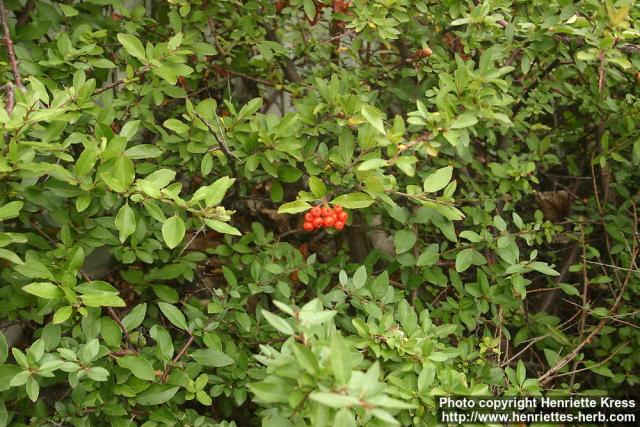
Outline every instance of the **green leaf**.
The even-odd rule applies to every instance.
[[[4,363],[7,359],[8,355],[8,344],[5,336],[3,332],[1,330],[0,333],[0,364]]]
[[[383,159],[379,158],[374,158],[376,159],[370,159],[363,162],[358,166],[357,170],[360,171],[365,171],[377,169],[387,166],[387,161]]]
[[[120,367],[127,369],[133,373],[133,375],[140,379],[150,381],[155,381],[155,371],[153,367],[147,359],[142,356],[136,356],[128,355],[121,357],[117,358],[117,362]]]
[[[575,286],[568,284],[564,283],[560,283],[559,286],[565,294],[572,296],[580,296],[580,292]]]
[[[93,380],[102,382],[107,381],[107,380],[109,376],[109,371],[101,367],[97,367],[96,366],[89,368],[86,372],[88,377]]]
[[[311,374],[314,375],[318,372],[319,366],[317,359],[314,353],[308,348],[298,343],[294,343],[292,349],[295,356],[296,360],[300,365],[304,369]]]
[[[168,169],[160,169],[146,176],[145,180],[151,183],[159,189],[165,188],[168,185],[175,179],[176,173],[175,171]],[[145,205],[149,203],[148,201]]]
[[[419,257],[416,263],[417,266],[432,266],[436,264],[439,258],[439,246],[436,242],[428,246],[422,253]]]
[[[190,126],[177,119],[171,118],[172,119],[167,119],[163,124],[163,126],[179,134],[186,134],[190,131]]]
[[[351,376],[352,367],[349,347],[340,333],[337,331],[331,336],[331,354],[330,352],[331,367],[333,374],[339,384],[347,384]]]
[[[157,352],[160,358],[164,360],[164,361],[168,361],[172,359],[174,351],[173,341],[168,331],[160,325],[156,324],[150,330],[150,335],[156,343],[157,347]]]
[[[549,266],[547,263],[541,262],[536,261],[529,264],[529,268],[530,267],[535,270],[546,275],[553,276],[559,276],[560,274],[559,272]]]
[[[52,299],[61,298],[65,295],[60,288],[54,284],[47,282],[34,282],[23,287],[22,290],[30,294],[46,299]]]
[[[303,0],[303,8],[307,17],[309,21],[313,21],[315,17],[316,11],[316,9],[315,4],[313,0]]]
[[[126,330],[130,332],[137,328],[143,321],[146,315],[147,305],[146,303],[142,303],[133,308],[121,321]]]
[[[53,317],[53,324],[59,324],[64,322],[68,319],[69,319],[73,312],[73,308],[70,306],[63,306],[56,310]]]
[[[149,388],[137,396],[136,400],[137,404],[144,406],[153,406],[162,404],[172,399],[180,387],[176,386],[157,384],[152,384]]]
[[[380,134],[386,134],[384,127],[384,124],[382,118],[382,113],[375,108],[365,104],[361,107],[361,112],[366,121],[377,130]]]
[[[434,172],[426,177],[424,181],[424,188],[425,192],[430,193],[439,191],[446,187],[449,183],[451,181],[453,168],[451,166],[447,166],[439,169]]]
[[[37,381],[35,380],[33,376],[29,376],[27,380],[25,388],[27,395],[32,402],[36,402],[38,400],[39,392],[39,385]]]
[[[136,228],[136,219],[134,210],[126,202],[119,210],[115,218],[115,225],[119,233],[119,239],[122,244],[130,235],[131,235],[135,232]]]
[[[171,249],[175,248],[180,244],[184,237],[185,233],[185,226],[184,222],[180,216],[176,215],[165,220],[162,226],[162,235],[166,245]]]
[[[163,302],[159,302],[158,305],[160,309],[164,315],[172,324],[181,329],[187,331],[188,327],[186,319],[183,313],[176,307],[170,304]]]
[[[21,265],[25,263],[12,251],[2,248],[0,248],[0,259],[5,259],[15,264]]]
[[[0,427],[6,427],[8,424],[8,414],[4,401],[0,400]]]
[[[467,248],[458,253],[456,257],[456,262],[455,264],[457,272],[463,272],[467,270],[471,265],[481,265],[486,264],[486,260],[483,255],[476,250],[472,248]]]
[[[315,176],[310,176],[308,184],[309,188],[315,197],[319,199],[325,196],[327,190],[325,185],[323,181],[319,178]]]
[[[310,399],[319,403],[326,406],[333,408],[347,408],[357,406],[360,404],[360,399],[354,396],[345,395],[336,393],[324,392],[312,392],[309,396]]]
[[[302,177],[303,173],[300,169],[286,164],[278,166],[278,177],[280,181],[287,183],[293,183],[298,181]]]
[[[478,119],[473,115],[468,113],[464,113],[454,120],[454,122],[448,127],[451,129],[459,129],[469,127],[474,125],[478,123]]]
[[[163,151],[159,148],[153,145],[147,144],[140,144],[127,149],[124,153],[124,155],[131,159],[137,160],[142,159],[154,158],[158,157],[163,154]]]
[[[97,293],[93,293],[80,296],[85,306],[90,307],[100,307],[104,306],[113,307],[125,307],[126,303],[117,295],[109,292],[101,292]]]
[[[143,45],[141,41],[136,37],[130,34],[118,33],[117,37],[119,41],[124,48],[127,53],[142,60],[146,58],[145,50]]]
[[[223,353],[211,348],[207,349],[202,349],[194,351],[190,356],[195,360],[200,363],[206,366],[217,367],[221,367],[228,366],[234,363],[235,360]]]
[[[356,271],[353,276],[352,281],[353,286],[355,289],[359,289],[363,287],[366,283],[367,277],[367,273],[366,266],[362,265]]]
[[[358,427],[354,416],[350,410],[346,408],[342,408],[341,410],[337,412],[333,422],[333,427]]]
[[[140,120],[132,120],[134,121],[129,121],[125,123],[121,130],[119,135],[125,138],[126,141],[130,141],[137,133],[140,125]]]
[[[243,234],[239,230],[225,222],[219,220],[211,219],[205,219],[204,221],[207,226],[216,231],[220,233],[238,236],[240,236]]]
[[[228,190],[233,184],[235,182],[235,178],[230,178],[225,176],[217,180],[209,186],[210,190],[206,192],[205,198],[205,202],[208,207],[213,207],[218,205],[223,199],[225,195]]]
[[[108,317],[102,317],[100,324],[101,324],[100,333],[102,337],[105,344],[111,347],[117,347],[121,345],[122,339],[122,331],[118,325],[115,321]]]
[[[184,36],[182,32],[179,32],[173,36],[169,41],[167,44],[168,49],[173,51],[177,49],[181,44]]]
[[[286,203],[280,206],[278,210],[278,214],[293,214],[303,212],[308,210],[312,207],[309,203],[302,201],[295,201],[293,202]]]
[[[240,122],[251,116],[255,113],[262,107],[263,103],[262,98],[254,98],[241,108],[236,118],[237,121]]]
[[[128,157],[120,156],[116,161],[113,168],[108,172],[104,172],[100,175],[103,180],[113,191],[120,192],[124,192],[128,190],[135,178],[135,169],[133,163]]]
[[[295,332],[291,325],[284,319],[281,317],[263,309],[262,308],[261,312],[263,316],[271,326],[278,331],[286,335],[294,335]]]
[[[400,230],[395,233],[394,238],[394,244],[396,249],[396,253],[399,254],[406,252],[413,248],[417,240],[417,237],[414,232],[407,230]]]
[[[24,203],[21,201],[15,201],[4,204],[0,209],[0,222],[5,220],[14,218],[18,216],[20,211],[22,208]]]
[[[371,205],[374,201],[372,197],[365,193],[360,192],[356,192],[339,196],[330,202],[333,205],[340,205],[345,208],[350,209],[356,209],[365,208]]]

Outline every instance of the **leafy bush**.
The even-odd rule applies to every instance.
[[[640,7],[632,1],[308,0],[32,1],[6,0],[0,9],[4,32],[0,154],[0,425],[370,426],[435,424],[437,395],[596,394],[630,393],[638,382],[640,336],[636,322],[640,287],[637,203],[640,197],[640,90]],[[348,217],[343,229],[332,217],[321,229],[303,230],[304,216],[313,207],[341,206]]]

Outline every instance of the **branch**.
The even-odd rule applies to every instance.
[[[513,112],[514,117],[524,105],[524,103],[530,92],[535,89],[546,76],[548,74],[557,66],[561,63],[560,59],[557,58],[545,68],[540,77],[531,84],[525,88],[520,101],[513,107]]]
[[[194,335],[190,334],[188,339],[178,353],[174,358],[170,364],[168,364],[160,379],[160,382],[163,383],[165,382],[173,366],[181,359],[192,344],[194,339]]]
[[[27,0],[20,14],[17,18],[16,27],[21,27],[28,23],[30,20],[30,12],[32,12],[35,8],[35,0]]]
[[[220,148],[223,152],[229,161],[230,165],[234,171],[234,177],[237,177],[237,173],[235,173],[235,166],[234,161],[239,159],[236,155],[232,153],[226,144],[224,140],[224,136],[222,135],[222,138],[219,138],[215,129],[201,114],[194,110],[193,112],[205,125],[214,136]],[[221,133],[222,133],[222,129],[220,129]]]
[[[123,333],[126,342],[129,342],[129,334],[126,328],[120,319],[115,312],[112,307],[107,307],[107,310],[110,316],[118,325]]]
[[[113,82],[102,87],[97,89],[93,92],[93,96],[98,95],[109,90],[117,87],[125,83],[133,81],[133,79],[120,79],[120,80]],[[134,79],[140,77],[150,70],[150,65],[146,65],[136,72]]]
[[[18,65],[14,51],[13,42],[11,38],[10,30],[8,25],[6,11],[4,5],[4,1],[0,0],[0,20],[2,24],[5,42],[7,49],[9,60],[12,68],[14,79],[15,85],[22,88],[23,86],[19,72]]]
[[[258,77],[254,77],[240,72],[235,71],[231,69],[221,67],[214,63],[213,67],[217,72],[221,73],[225,73],[229,75],[242,78],[267,86],[276,88],[276,89],[291,93],[291,90],[284,86],[284,83],[278,83],[269,81]]]
[[[543,387],[547,385],[556,375],[557,372],[573,360],[587,344],[591,342],[596,335],[602,330],[608,321],[608,318],[603,318],[589,335],[583,340],[568,354],[557,362],[555,366],[550,369],[538,378],[539,385]],[[629,271],[626,277],[619,293],[609,313],[611,315],[615,315],[621,304],[623,296],[627,288],[633,272]],[[632,261],[637,255],[637,250],[634,250],[632,256]]]

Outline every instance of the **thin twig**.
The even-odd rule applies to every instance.
[[[160,382],[163,383],[165,382],[172,368],[184,355],[192,344],[194,339],[194,335],[190,334],[188,339],[182,347],[179,352],[174,358],[170,364],[168,364],[160,379]]]
[[[626,346],[630,341],[628,340],[618,347],[619,348],[603,360],[595,364],[581,369],[573,370],[570,372],[557,375],[559,377],[570,375],[574,376],[577,373],[581,372],[595,368],[604,364],[613,358],[617,354],[626,347]]]
[[[604,328],[609,319],[603,318],[589,335],[581,342],[569,353],[561,359],[551,368],[541,376],[538,379],[539,385],[543,387],[545,386],[556,376],[557,372],[573,360],[587,344],[591,342],[596,335]],[[611,315],[615,314],[619,308],[622,302],[623,296],[628,286],[632,274],[629,272],[625,279],[618,295],[610,311]],[[632,254],[632,261],[637,255],[637,247]]]
[[[604,53],[605,52],[601,50],[598,56],[600,62],[599,69],[599,73],[598,86],[599,92],[602,92],[604,86],[605,78],[605,67],[606,61]]]
[[[200,227],[186,245],[184,245],[184,246],[178,255],[179,256],[181,256],[184,251],[190,246],[197,237],[204,229],[206,225],[202,225],[204,226]]]
[[[214,127],[199,113],[194,109],[193,112],[205,125],[213,135],[219,147],[227,158],[228,163],[234,178],[238,178],[238,175],[235,163],[235,161],[239,159],[235,154],[231,152],[227,145],[223,133],[221,125],[220,127],[221,137],[219,137]],[[218,122],[219,126],[221,124]]]
[[[584,334],[584,330],[586,325],[587,315],[588,292],[589,280],[586,261],[587,261],[587,251],[584,230],[584,228],[581,224],[580,229],[580,240],[582,248],[582,273],[583,279],[582,308],[579,326],[579,335],[578,340],[582,341]],[[576,359],[573,364],[572,371],[575,373],[571,376],[569,389],[572,390],[575,380],[575,374],[579,361]]]
[[[526,99],[531,91],[535,89],[546,76],[556,67],[562,62],[557,58],[549,64],[544,70],[539,78],[537,79],[531,84],[525,88],[522,95],[520,100],[513,108],[513,116],[516,116],[519,111],[524,105]]]
[[[595,264],[601,266],[610,268],[618,270],[627,271],[629,272],[640,273],[640,270],[634,269],[630,269],[623,267],[613,265],[599,262],[595,261],[586,260],[585,262],[591,264]]]
[[[509,366],[512,361],[516,359],[520,356],[528,349],[537,342],[548,337],[548,333],[547,335],[537,337],[531,340],[530,341],[528,345],[526,346],[516,354],[506,361],[502,363],[501,367],[505,368],[503,367]]]
[[[7,48],[8,57],[11,65],[14,78],[15,85],[21,88],[23,87],[14,50],[13,42],[11,38],[10,30],[8,25],[6,11],[4,5],[4,1],[0,0],[0,20],[2,24],[3,28],[5,44]]]
[[[126,328],[119,317],[118,316],[115,312],[112,307],[107,307],[107,310],[110,316],[118,325],[123,333],[124,336],[126,341],[129,342],[129,334]]]
[[[143,75],[150,70],[150,66],[146,65],[139,70],[135,75],[133,79],[121,79],[117,81],[108,84],[102,87],[97,89],[93,92],[93,96],[98,95],[109,90],[117,87],[125,83],[132,82],[135,78],[139,78]]]

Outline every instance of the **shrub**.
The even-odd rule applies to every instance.
[[[0,425],[357,426],[434,425],[437,395],[629,394],[638,382],[640,336],[635,322],[640,281],[637,264],[640,139],[636,123],[640,106],[640,9],[633,1],[552,1],[294,0],[126,2],[121,0],[0,2],[4,35],[0,154]]]

